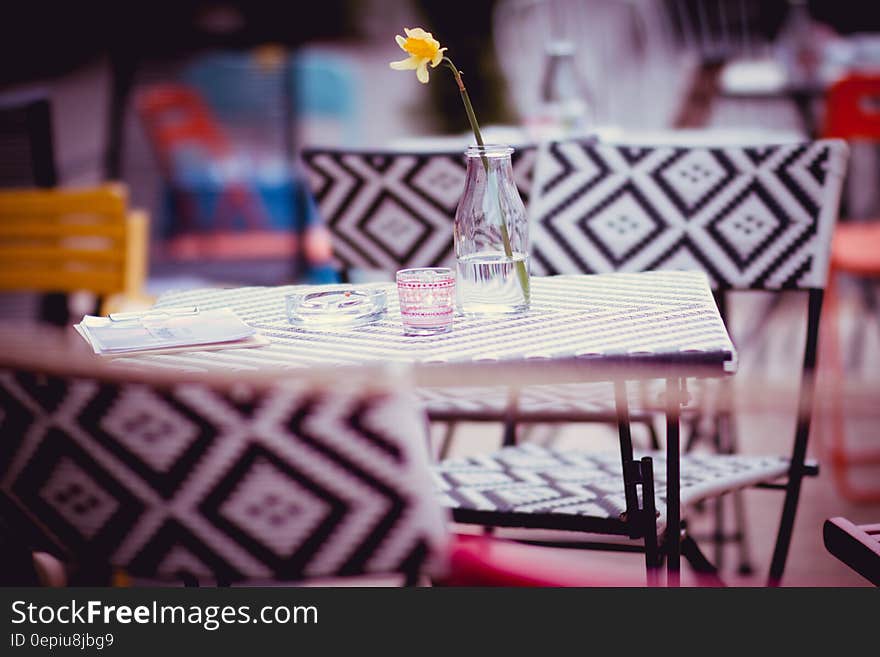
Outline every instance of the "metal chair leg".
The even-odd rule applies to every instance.
[[[712,540],[714,551],[714,562],[718,570],[723,569],[726,538],[725,533],[725,496],[720,496],[714,499],[714,522],[715,526],[712,535]]]
[[[518,396],[518,390],[512,387],[509,390],[507,406],[504,421],[504,425],[502,445],[505,447],[517,445],[517,428]]]
[[[514,446],[517,444],[517,421],[513,418],[509,417],[505,419],[504,424],[502,443],[503,447]]]
[[[667,573],[667,582],[669,586],[680,586],[680,562],[681,554],[680,531],[681,520],[680,497],[680,421],[680,410],[682,390],[682,380],[675,378],[671,378],[666,380],[666,440],[667,522],[666,535]]]
[[[744,497],[742,491],[735,491],[732,496],[733,510],[734,508],[735,531],[737,532],[738,560],[737,572],[741,575],[750,575],[754,573],[754,567],[752,562],[750,546],[747,531],[747,521],[745,515]]]
[[[655,426],[653,419],[649,419],[644,422],[649,434],[650,445],[651,449],[655,451],[659,451],[662,447],[660,442],[658,433]]]
[[[712,539],[714,550],[714,556],[716,567],[719,571],[723,567],[726,538],[725,533],[725,496],[721,495],[714,499],[714,528],[712,534]],[[712,438],[714,445],[715,452],[721,454],[726,453],[723,433],[724,418],[716,415],[715,428]]]
[[[743,491],[735,491],[731,494],[733,510],[733,535],[737,544],[739,560],[737,570],[739,574],[748,575],[754,572],[751,559],[743,495]],[[734,414],[725,411],[719,414],[716,420],[716,429],[713,439],[717,453],[722,454],[734,454],[738,452],[737,439]],[[715,564],[718,570],[723,570],[725,547],[730,537],[726,533],[726,495],[715,499],[714,512],[715,529],[712,533]]]
[[[710,562],[702,552],[694,539],[686,534],[681,541],[681,549],[682,555],[697,574],[701,584],[712,586],[727,586],[719,576],[717,567]]]
[[[768,578],[768,586],[779,586],[782,577],[793,533],[794,522],[804,473],[804,465],[810,428],[810,423],[814,400],[814,382],[811,376],[815,370],[820,316],[823,294],[823,290],[810,290],[808,300],[808,325],[804,355],[804,377],[801,383],[798,408],[799,413],[795,431],[795,442],[791,457],[783,509]]]
[[[440,446],[438,452],[438,460],[441,461],[446,459],[449,455],[457,426],[456,421],[448,421],[446,424],[446,429],[440,443]]]
[[[659,574],[660,562],[657,538],[657,520],[653,474],[653,463],[651,457],[644,457],[640,460],[642,483],[642,495],[644,539],[645,545],[645,557],[647,581],[649,586],[657,586],[659,582]]]
[[[737,490],[732,493],[733,518],[738,552],[738,559],[737,572],[741,575],[752,575],[754,571],[751,555],[748,526],[745,510],[744,490]],[[734,413],[729,413],[726,417],[727,435],[726,446],[730,455],[738,452],[738,433]]]

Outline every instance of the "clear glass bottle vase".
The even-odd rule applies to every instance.
[[[470,146],[466,152],[467,172],[464,190],[456,212],[454,226],[454,242],[457,265],[457,298],[459,311],[467,315],[522,313],[528,310],[530,302],[528,223],[525,209],[514,180],[511,158],[513,148],[501,145]]]

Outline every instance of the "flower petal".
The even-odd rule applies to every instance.
[[[420,82],[424,84],[429,81],[429,76],[427,68],[428,60],[425,59],[419,62],[417,70],[417,77]]]
[[[436,54],[433,58],[431,62],[432,67],[436,68],[441,62],[443,58],[443,52],[448,49],[444,47],[439,49]]]
[[[421,58],[411,56],[408,58],[403,60],[391,62],[389,65],[393,70],[412,70],[417,68],[421,62]]]
[[[433,39],[432,34],[419,27],[410,29],[409,30],[405,29],[407,36],[411,38],[422,39]]]
[[[398,45],[403,49],[404,47],[405,42],[405,38],[399,35],[395,35],[395,39]]]

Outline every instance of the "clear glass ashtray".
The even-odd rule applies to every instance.
[[[286,309],[288,320],[294,326],[305,328],[341,328],[362,326],[376,321],[385,316],[387,309],[387,295],[385,289],[375,288],[334,287],[325,289],[296,292],[286,295]]]

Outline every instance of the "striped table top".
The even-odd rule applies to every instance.
[[[292,326],[286,319],[285,295],[304,286],[254,287],[231,289],[200,289],[164,294],[155,307],[196,306],[202,309],[231,308],[272,343],[258,348],[132,356],[117,360],[138,366],[190,370],[258,370],[269,366],[297,368],[318,365],[347,365],[388,363],[466,363],[534,359],[562,360],[580,358],[655,364],[695,363],[717,365],[719,373],[735,369],[736,352],[716,307],[706,276],[700,272],[659,272],[533,277],[531,309],[527,314],[497,318],[456,317],[452,332],[435,336],[405,336],[403,331],[394,284],[386,284],[388,291],[388,313],[385,319],[363,327],[342,329],[303,329]]]

